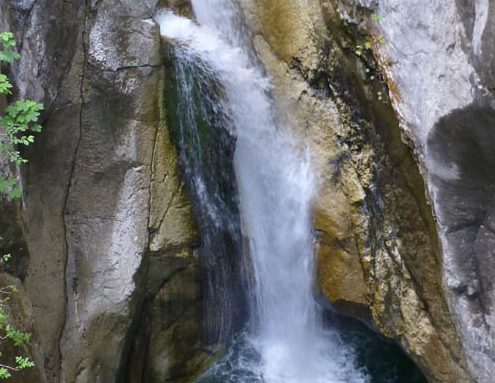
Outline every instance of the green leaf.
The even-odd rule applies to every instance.
[[[0,193],[3,193],[13,186],[17,183],[17,180],[15,179],[8,179],[2,176],[0,176]]]
[[[11,254],[6,254],[2,256],[0,260],[1,260],[2,264],[3,262],[4,264],[9,262],[11,258]]]
[[[10,198],[14,199],[18,199],[22,197],[22,193],[21,189],[16,187],[11,190],[9,194]]]
[[[14,34],[11,32],[3,32],[1,33],[0,34],[0,44],[1,42],[4,47],[14,47],[15,45],[15,41]]]
[[[5,327],[6,335],[10,340],[12,340],[15,346],[19,346],[26,343],[30,341],[31,334],[22,332],[17,330],[12,326],[10,324]]]
[[[15,48],[16,44],[14,36],[11,32],[4,32],[0,34],[0,42],[1,46],[0,53],[0,62],[6,62],[12,64],[16,60],[20,58],[20,55],[13,50]]]
[[[16,123],[20,125],[24,125],[32,122],[36,122],[40,116],[40,112],[44,109],[43,105],[31,100],[19,100],[12,105],[8,106],[5,111],[5,115],[4,119],[11,124]]]
[[[20,55],[14,51],[10,49],[6,49],[8,50],[4,50],[0,51],[0,62],[8,62],[6,63],[11,64],[13,63],[20,58]]]
[[[32,126],[31,129],[32,132],[36,132],[38,133],[42,131],[42,129],[41,125],[37,124],[36,124]]]
[[[12,85],[9,80],[7,76],[3,74],[0,74],[0,94],[2,94],[6,95],[11,94]]]
[[[9,371],[5,368],[4,367],[0,367],[0,379],[7,379],[11,377],[11,375]]]
[[[18,370],[19,369],[23,369],[33,367],[35,366],[35,363],[30,360],[30,359],[26,357],[16,356],[15,358]]]
[[[383,17],[376,13],[374,13],[371,15],[371,19],[376,22],[379,22],[383,20]]]
[[[37,122],[41,112],[44,108],[43,105],[31,100],[20,100],[5,108],[5,115],[0,118],[0,127],[3,127],[6,133],[6,137],[0,137],[0,153],[8,153],[10,161],[19,165],[26,163],[28,161],[21,157],[20,153],[17,149],[17,145],[22,145],[27,146],[35,142],[35,137],[31,134],[24,134],[27,132],[39,132],[43,129]]]

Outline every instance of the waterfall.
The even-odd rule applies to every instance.
[[[167,11],[161,12],[156,18],[163,36],[175,41],[175,53],[179,68],[193,68],[201,79],[200,83],[219,83],[214,112],[222,116],[218,119],[235,139],[235,152],[233,156],[241,229],[245,243],[244,270],[248,273],[250,322],[246,333],[229,354],[225,363],[220,363],[205,377],[205,381],[218,382],[320,383],[359,383],[368,381],[368,377],[355,366],[352,350],[341,342],[337,332],[323,328],[318,307],[314,300],[312,292],[314,281],[314,249],[311,228],[311,211],[315,190],[316,178],[312,170],[310,154],[299,141],[292,136],[290,127],[279,124],[270,96],[270,82],[253,56],[238,8],[232,0],[192,0],[197,23]],[[188,105],[195,104],[193,92],[181,92]],[[214,203],[205,197],[206,205]],[[200,181],[195,187],[202,189]],[[211,102],[205,95],[205,102]]]

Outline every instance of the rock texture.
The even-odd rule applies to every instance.
[[[280,116],[287,116],[287,125],[292,124],[312,152],[315,168],[320,176],[320,190],[315,213],[315,228],[318,239],[318,276],[322,292],[336,310],[361,318],[384,334],[399,341],[433,382],[467,382],[479,379],[478,367],[465,357],[472,349],[459,324],[459,312],[452,303],[450,291],[444,288],[445,273],[449,274],[448,249],[440,247],[437,231],[443,233],[443,226],[435,224],[424,186],[425,155],[417,145],[427,123],[434,125],[442,115],[441,106],[452,109],[459,107],[472,91],[470,77],[474,72],[462,47],[463,24],[446,21],[459,11],[454,5],[444,6],[453,13],[445,14],[442,1],[380,2],[334,1],[263,1],[243,0],[242,4],[252,29],[255,49],[273,79],[275,97]],[[449,161],[443,153],[446,145],[455,157],[456,149],[439,137],[444,148],[435,151],[443,161]],[[482,125],[489,124],[490,113],[486,113]],[[445,18],[444,23],[438,23],[437,14]],[[485,280],[490,273],[485,265]],[[472,201],[480,200],[472,194]],[[438,82],[446,84],[439,89]]]
[[[340,8],[341,16],[357,22],[367,12],[375,12],[381,15],[381,22],[366,26],[371,34],[382,34],[384,43],[377,50],[376,55],[388,80],[394,107],[401,120],[401,127],[412,142],[420,162],[436,216],[436,222],[442,243],[444,291],[466,355],[472,380],[479,382],[493,382],[493,366],[495,359],[493,304],[495,299],[493,281],[495,270],[493,266],[493,155],[494,97],[495,3],[485,0],[448,2],[440,1],[415,1],[406,3],[392,0],[378,3],[349,2]]]
[[[494,154],[495,4],[488,0],[381,0],[239,0],[252,33],[253,47],[273,80],[273,94],[280,117],[309,147],[320,181],[314,223],[318,247],[318,279],[322,295],[334,309],[359,318],[402,345],[433,382],[491,382],[494,361],[495,199]],[[12,310],[24,318],[23,327],[34,332],[33,352],[38,366],[19,381],[62,382],[188,382],[209,363],[212,357],[201,340],[203,316],[200,266],[197,255],[200,238],[177,166],[177,154],[169,138],[162,100],[166,76],[158,29],[151,19],[157,6],[166,5],[185,15],[192,13],[188,0],[7,0],[0,3],[0,30],[14,30],[23,59],[10,70],[18,95],[45,103],[44,130],[37,143],[25,154],[31,161],[19,176],[23,191],[22,203],[1,200],[0,230],[5,238],[0,246],[16,255],[8,275],[0,274],[0,284],[17,284],[21,290]],[[18,172],[1,164],[2,171]]]
[[[189,203],[177,170],[177,156],[169,138],[163,110],[164,70],[158,26],[151,20],[159,0],[131,1],[52,1],[11,1],[0,3],[0,30],[13,30],[23,59],[11,68],[19,97],[33,98],[45,104],[44,129],[37,143],[26,155],[30,162],[22,172],[23,206],[5,202],[20,225],[2,221],[2,235],[6,223],[14,231],[11,237],[19,240],[6,245],[24,266],[15,268],[25,287],[21,298],[31,303],[34,320],[35,353],[39,376],[29,381],[52,382],[84,382],[139,381],[145,375],[148,382],[164,382],[198,372],[209,358],[201,343],[201,306],[197,261],[193,251],[199,240]]]

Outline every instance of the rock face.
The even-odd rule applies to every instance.
[[[133,1],[64,1],[4,1],[0,6],[0,30],[13,30],[20,47],[21,61],[12,67],[12,74],[20,97],[33,98],[45,104],[44,131],[36,145],[25,156],[31,161],[22,173],[23,207],[9,204],[13,218],[22,207],[23,226],[9,223],[18,241],[9,245],[25,266],[18,274],[25,286],[24,299],[31,303],[34,320],[32,330],[36,336],[36,361],[39,377],[31,381],[54,382],[103,382],[120,381],[139,382],[144,375],[148,382],[165,382],[197,371],[210,357],[203,352],[201,340],[201,304],[197,261],[193,251],[199,240],[189,203],[177,170],[177,155],[169,139],[163,108],[164,70],[158,26],[151,20],[159,0]]]
[[[492,228],[493,192],[493,156],[489,149],[492,145],[493,105],[493,18],[495,7],[486,1],[448,3],[444,1],[297,1],[265,1],[243,0],[242,4],[252,29],[255,48],[273,79],[275,99],[280,112],[308,144],[321,180],[315,215],[315,227],[318,238],[318,276],[322,292],[336,310],[361,318],[384,334],[398,340],[433,382],[488,382],[493,362],[492,305],[493,295]]]
[[[273,80],[273,93],[279,116],[309,146],[320,181],[314,223],[318,246],[318,279],[323,300],[339,311],[361,319],[383,334],[398,341],[433,382],[491,382],[494,357],[495,198],[494,154],[495,4],[488,0],[408,0],[239,0],[252,33],[253,47]],[[33,353],[38,367],[20,380],[47,382],[188,382],[212,360],[202,340],[203,315],[200,266],[197,256],[200,237],[177,165],[177,153],[171,142],[163,109],[166,74],[158,29],[151,18],[157,6],[166,5],[187,16],[192,11],[188,0],[7,0],[0,3],[0,30],[14,30],[23,58],[10,69],[18,95],[45,103],[44,130],[35,146],[25,153],[30,162],[19,176],[23,187],[22,203],[1,200],[0,230],[5,239],[0,246],[17,255],[8,275],[0,274],[0,283],[20,285],[20,294],[14,308],[25,320],[23,326],[34,333]]]
[[[443,249],[443,271],[444,291],[466,355],[472,379],[478,382],[493,382],[493,367],[495,356],[493,324],[495,320],[493,313],[495,295],[493,281],[495,274],[493,263],[493,216],[494,158],[493,153],[495,114],[494,107],[495,4],[491,1],[478,0],[470,2],[416,1],[411,2],[387,1],[377,5],[352,2],[341,8],[342,15],[352,20],[359,16],[359,5],[381,15],[381,22],[370,27],[374,34],[382,34],[384,43],[377,51],[381,67],[387,76],[390,88],[395,90],[391,100],[401,120],[401,127],[412,142],[420,162],[436,216],[436,222]]]

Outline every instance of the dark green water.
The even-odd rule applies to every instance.
[[[420,370],[397,344],[372,331],[357,320],[331,315],[328,320],[334,328],[338,330],[344,342],[354,346],[357,362],[360,367],[365,369],[370,379],[370,383],[428,383],[426,379]]]
[[[328,314],[327,323],[332,329],[332,337],[338,337],[338,342],[341,346],[342,352],[348,353],[351,349],[353,354],[349,356],[349,360],[354,360],[356,369],[361,370],[367,377],[367,383],[427,383],[426,379],[418,368],[402,350],[397,344],[377,334],[358,321],[333,314]],[[263,378],[260,356],[256,350],[255,346],[246,335],[240,335],[232,344],[225,358],[212,367],[197,383],[267,383]],[[351,380],[327,380],[321,379],[327,383],[355,383]]]

